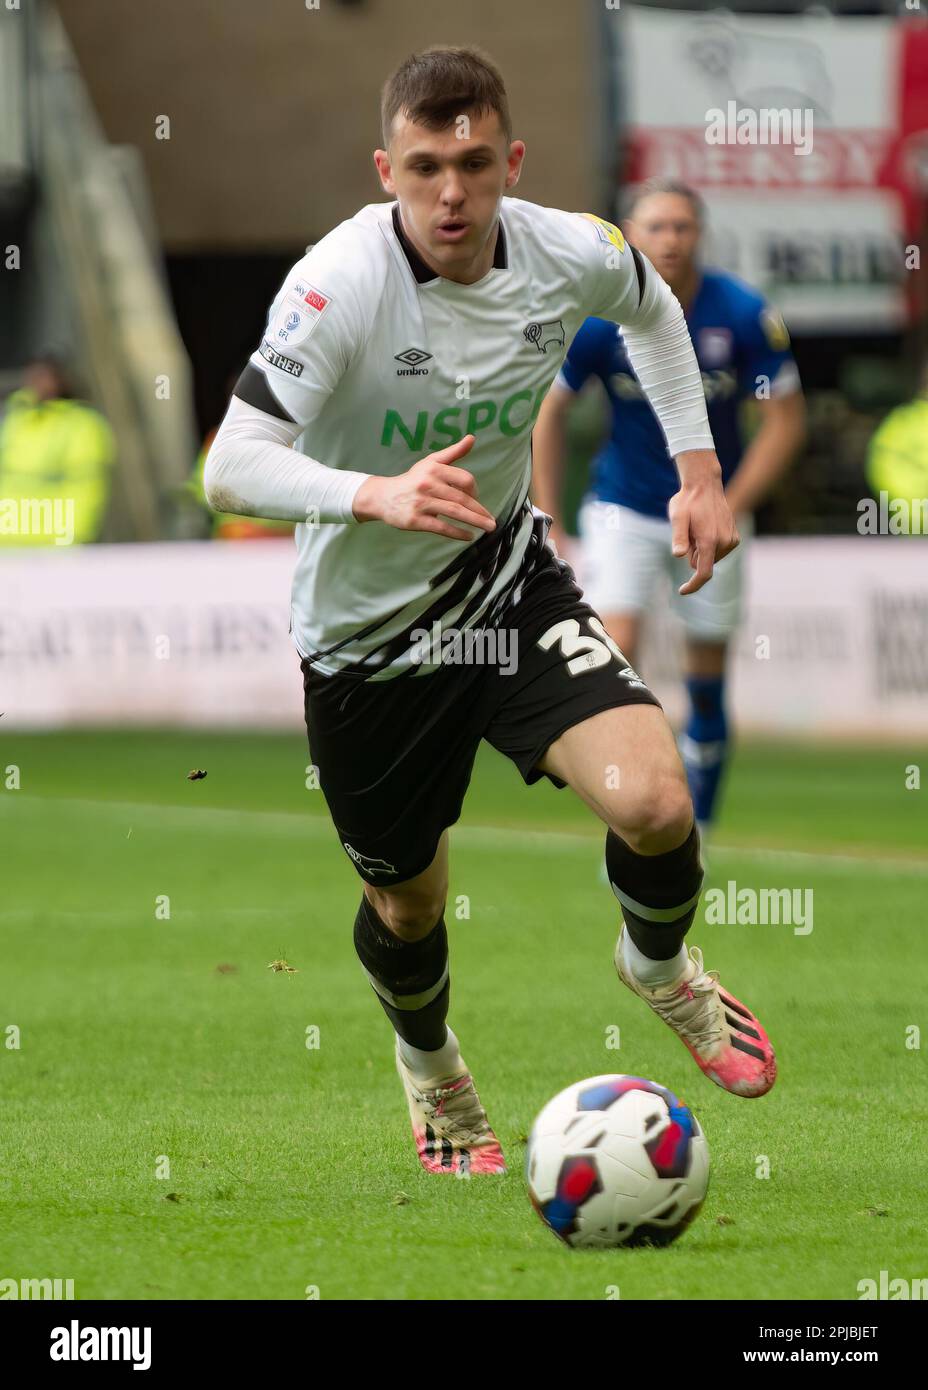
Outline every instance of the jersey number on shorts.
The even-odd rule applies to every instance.
[[[592,617],[587,620],[589,627],[598,637],[591,637],[581,633],[579,620],[575,619],[566,619],[550,627],[537,642],[544,652],[558,644],[561,656],[567,659],[566,669],[572,677],[604,666],[614,657],[625,669],[622,674],[638,679],[618,645],[607,632],[598,618]]]

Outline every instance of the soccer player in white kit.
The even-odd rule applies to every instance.
[[[690,557],[694,593],[739,540],[721,485],[698,369],[680,306],[662,280],[611,224],[505,197],[518,181],[525,146],[512,137],[506,90],[495,66],[476,49],[438,48],[408,58],[389,79],[382,98],[384,145],[373,156],[388,202],[370,205],[332,231],[292,268],[272,306],[263,340],[245,368],[205,465],[206,494],[214,509],[297,521],[290,627],[301,659],[310,749],[338,836],[364,884],[353,934],[360,961],[396,1033],[396,1053],[420,1161],[429,1172],[503,1172],[504,1157],[448,1024],[449,964],[444,912],[448,878],[448,827],[458,819],[479,742],[484,738],[510,757],[529,784],[543,776],[574,789],[606,826],[606,863],[624,921],[615,956],[620,979],[675,1030],[707,1077],[736,1095],[761,1096],[776,1079],[774,1052],[760,1023],[684,945],[702,887],[699,841],[683,770],[663,711],[583,598],[570,570],[546,542],[549,519],[529,505],[532,424],[578,327],[591,314],[621,322],[630,354],[675,458],[682,484],[673,505],[674,546]]]

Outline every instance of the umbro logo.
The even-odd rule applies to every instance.
[[[428,374],[429,368],[420,366],[425,362],[430,361],[432,355],[419,348],[413,347],[395,355],[395,359],[405,365],[397,370],[397,376],[415,376]]]

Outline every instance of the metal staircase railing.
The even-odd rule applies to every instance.
[[[11,24],[27,26],[26,92],[22,94],[24,147],[30,151],[37,201],[23,258],[24,271],[31,277],[31,309],[21,343],[21,360],[47,346],[62,348],[88,386],[89,399],[106,415],[117,438],[118,457],[104,538],[114,540],[153,540],[170,532],[173,493],[191,469],[197,450],[190,364],[174,319],[147,200],[132,192],[143,186],[136,152],[108,144],[96,115],[63,24],[50,0],[18,11],[0,11],[0,53],[11,43]]]

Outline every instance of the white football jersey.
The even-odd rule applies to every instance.
[[[295,529],[298,555],[292,590],[291,630],[298,649],[320,672],[352,671],[388,679],[410,665],[409,631],[439,621],[444,629],[493,621],[502,600],[517,596],[518,573],[533,527],[527,500],[531,475],[531,434],[538,410],[584,318],[634,319],[644,295],[671,295],[667,287],[610,223],[504,197],[493,266],[478,283],[464,285],[438,276],[420,259],[402,231],[396,203],[370,205],[329,233],[291,269],[272,305],[263,339],[234,393],[261,410],[305,427],[296,447],[331,468],[387,476],[404,473],[418,460],[472,432],[477,442],[459,464],[475,475],[479,500],[497,519],[497,530],[467,543],[428,533],[397,530],[381,522],[301,524]],[[712,446],[707,426],[701,447]]]

